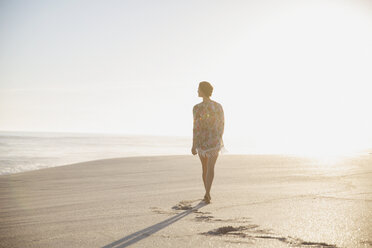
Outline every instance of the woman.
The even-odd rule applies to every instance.
[[[203,81],[199,83],[198,96],[203,98],[203,101],[193,107],[193,116],[194,120],[193,125],[193,139],[192,154],[194,155],[198,154],[202,164],[203,173],[202,176],[206,193],[205,192],[204,201],[209,204],[211,200],[210,192],[214,176],[214,168],[219,152],[223,146],[222,136],[224,131],[224,114],[222,106],[218,103],[210,99],[213,89],[212,85],[209,82]]]

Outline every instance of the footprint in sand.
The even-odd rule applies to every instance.
[[[150,209],[154,212],[158,214],[171,214],[169,215],[177,214],[178,212],[178,210],[191,210],[194,208],[193,212],[196,213],[202,213],[200,212],[199,212],[198,208],[195,208],[195,207],[199,206],[192,206],[197,202],[201,200],[199,199],[195,200],[184,200],[179,202],[179,203],[172,207],[173,211],[165,210],[163,210],[157,207],[151,207]],[[177,211],[174,211],[175,210]]]
[[[202,222],[200,221],[213,222],[224,222],[233,224],[234,223],[248,223],[250,222],[250,218],[243,217],[239,218],[231,219],[225,219],[215,218],[210,212],[206,212],[196,211],[197,216],[195,217],[195,221]]]
[[[172,215],[176,213],[173,211],[166,211],[161,209],[157,207],[151,207],[150,209],[155,213],[159,214],[163,214]]]
[[[192,203],[193,204],[195,202],[200,201],[199,199],[197,200],[184,200],[180,202],[174,206],[173,205],[172,209],[177,210],[189,210],[193,209]]]
[[[219,221],[215,219],[214,218],[214,217],[210,215],[199,215],[201,216],[197,216],[196,215],[195,220],[200,222],[201,221],[209,221],[207,222],[212,221]]]
[[[316,247],[333,248],[337,248],[337,246],[332,244],[328,244],[323,242],[313,242],[305,241],[297,238],[289,237],[291,236],[285,237],[276,235],[269,230],[262,229],[258,229],[259,226],[252,224],[253,225],[240,226],[236,227],[232,226],[223,226],[204,233],[200,233],[201,235],[212,236],[224,236],[244,238],[248,239],[250,241],[260,239],[266,239],[277,240],[286,243],[287,245],[305,247]],[[226,241],[229,242],[229,240]]]

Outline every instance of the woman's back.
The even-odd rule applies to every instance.
[[[219,149],[223,146],[222,137],[224,129],[224,113],[221,104],[212,100],[207,100],[209,101],[204,101],[194,106],[193,110],[194,120],[194,137],[196,140],[196,148],[201,151],[205,151],[213,149]]]

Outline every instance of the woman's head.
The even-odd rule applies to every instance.
[[[203,81],[199,83],[199,93],[200,91],[202,92],[204,96],[209,97],[212,95],[213,89],[212,85],[210,83],[206,81]]]

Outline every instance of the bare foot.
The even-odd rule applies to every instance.
[[[206,203],[210,203],[211,199],[211,198],[210,194],[205,194],[204,199],[203,199]]]

